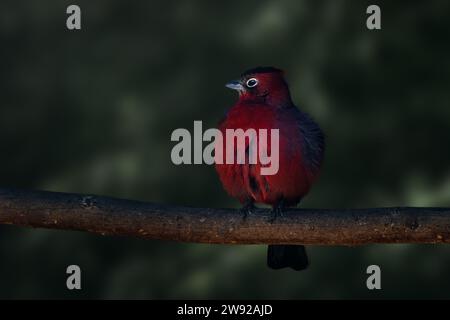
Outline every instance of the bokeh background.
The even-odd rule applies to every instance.
[[[302,206],[327,208],[401,206],[450,206],[450,18],[450,1],[375,1],[382,8],[382,31],[366,30],[366,7],[373,2],[344,0],[172,1],[49,1],[1,0],[0,5],[0,186],[95,194],[189,206],[218,207],[237,207],[238,203],[225,194],[211,165],[175,166],[170,160],[170,132],[179,127],[191,129],[195,120],[203,120],[205,127],[213,127],[237,98],[234,93],[224,88],[224,83],[249,68],[260,65],[272,65],[285,69],[295,102],[317,120],[327,134],[327,150],[322,175]],[[265,268],[265,246],[230,246],[186,244],[114,237],[101,237],[78,232],[23,229],[11,226],[0,226],[0,298],[320,298],[450,298],[450,245],[375,245],[360,247],[310,247],[311,267],[306,272],[274,271]],[[71,264],[81,265],[83,278],[82,291],[70,292],[65,287],[66,267]],[[67,5],[76,3],[82,9],[82,31],[68,31],[65,26]],[[382,291],[366,290],[366,266],[377,263],[382,268]]]

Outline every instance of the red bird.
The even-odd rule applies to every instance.
[[[224,188],[231,196],[236,198],[243,204],[244,220],[250,212],[255,203],[264,203],[272,206],[272,223],[281,212],[284,206],[296,206],[309,191],[317,176],[323,159],[324,149],[324,136],[320,128],[308,114],[299,110],[292,101],[288,86],[281,70],[271,67],[257,67],[243,73],[239,80],[228,83],[227,87],[238,91],[239,95],[238,101],[227,113],[225,117],[219,124],[219,129],[226,138],[226,129],[240,129],[244,130],[279,129],[279,164],[278,171],[272,175],[262,175],[260,168],[268,165],[262,164],[259,159],[251,164],[248,158],[244,164],[226,164],[224,159],[223,164],[217,162],[215,166]],[[290,267],[296,270],[306,269],[309,263],[305,247],[296,245],[269,245],[267,261],[269,267],[276,269]],[[247,138],[243,146],[235,143],[235,153],[240,148],[244,148],[248,157],[249,143]],[[271,153],[270,136],[269,134],[267,150]],[[226,140],[222,146],[226,150]]]

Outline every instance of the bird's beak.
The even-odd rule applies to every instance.
[[[234,80],[236,81],[231,81],[226,84],[225,86],[230,89],[239,91],[240,92],[244,90],[244,88],[241,83],[240,81]]]

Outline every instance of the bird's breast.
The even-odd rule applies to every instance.
[[[276,165],[278,169],[275,174],[264,175],[261,171],[268,163],[262,163],[260,158],[256,157],[256,163],[250,163],[249,138],[243,142],[233,141],[233,151],[237,154],[244,152],[246,156],[245,163],[216,164],[217,171],[225,188],[231,195],[240,199],[247,197],[251,198],[256,202],[271,204],[277,203],[280,199],[284,199],[291,204],[297,203],[309,190],[314,179],[314,175],[308,167],[304,157],[304,141],[299,120],[295,113],[299,111],[294,108],[290,111],[275,108],[263,105],[237,105],[231,109],[219,127],[225,138],[227,129],[241,129],[245,131],[252,129],[258,133],[263,129],[267,131],[266,141],[258,141],[257,152],[263,151],[272,157],[272,161],[277,161]],[[278,130],[278,140],[276,144],[272,139],[271,130]],[[222,152],[226,155],[227,145],[232,142],[224,139]],[[259,150],[261,148],[266,150]]]

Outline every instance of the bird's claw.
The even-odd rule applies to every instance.
[[[243,216],[243,221],[246,221],[250,214],[251,215],[252,213],[252,209],[254,209],[255,208],[253,204],[251,203],[249,204],[247,204],[240,209],[240,211]]]
[[[276,205],[271,211],[271,217],[269,219],[269,223],[273,224],[277,218],[285,216],[283,214],[283,206],[281,205]]]

